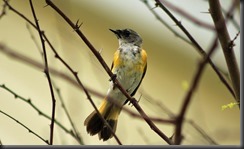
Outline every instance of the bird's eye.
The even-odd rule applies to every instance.
[[[129,37],[130,33],[128,30],[125,30],[124,32],[124,36],[127,37]]]

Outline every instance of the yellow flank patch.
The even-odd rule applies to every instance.
[[[98,110],[99,110],[100,113],[103,117],[105,114],[107,109],[105,108],[109,106],[105,106],[107,105],[107,101],[108,100],[104,99],[101,104]]]
[[[141,51],[142,62],[144,62],[144,67],[147,61],[147,55],[145,50],[143,48]]]
[[[114,55],[113,64],[112,72],[114,68],[117,67],[118,67],[123,64],[123,63],[119,57],[119,51],[117,50]]]
[[[142,67],[141,65],[140,71],[144,71],[144,69],[147,63],[147,54],[145,50],[143,48],[141,51],[141,55],[142,59],[141,61],[142,63]]]

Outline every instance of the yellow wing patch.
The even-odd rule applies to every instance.
[[[119,50],[117,50],[114,54],[114,56],[111,70],[113,71],[111,72],[114,72],[114,68],[118,67],[123,64],[123,63],[119,57]]]

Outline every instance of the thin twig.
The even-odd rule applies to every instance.
[[[0,84],[0,88],[3,88],[4,89],[13,95],[14,95],[15,98],[18,99],[16,98],[20,99],[20,100],[25,102],[33,108],[39,115],[44,117],[50,120],[52,119],[52,118],[42,111],[34,104],[33,103],[31,99],[29,98],[25,98],[22,96],[21,96],[5,85],[4,84]],[[62,129],[67,133],[73,137],[73,138],[77,140],[76,136],[73,134],[71,130],[69,130],[57,120],[55,119],[54,121],[56,125],[60,127]]]
[[[202,27],[206,29],[213,30],[211,31],[215,30],[214,26],[211,24],[207,24],[209,23],[204,22],[188,13],[179,7],[176,6],[167,1],[163,0],[159,0],[159,2],[164,4],[166,6],[171,9],[175,12],[182,16],[183,16],[190,21],[194,23],[198,26]]]
[[[240,30],[240,26],[237,21],[237,20],[234,19],[233,14],[230,14],[229,17],[233,25],[236,29],[236,30]],[[228,14],[227,10],[226,10],[223,8],[221,8],[221,9],[225,15],[226,16],[228,16]],[[236,5],[238,4],[237,2]],[[237,5],[236,7],[238,7]]]
[[[84,143],[76,128],[75,127],[75,126],[67,109],[64,103],[64,101],[61,95],[60,89],[54,84],[56,83],[53,83],[53,87],[54,87],[61,102],[62,108],[63,108],[66,115],[67,116],[70,123],[73,129],[73,130],[69,131],[74,137],[81,145],[84,144]],[[30,25],[28,24],[26,25],[31,37],[31,38],[34,42],[42,58],[43,58],[43,54],[42,50],[38,44],[38,43],[30,28]],[[52,46],[50,42],[47,37],[46,37],[44,33],[43,32],[43,36],[46,41],[48,41],[48,45],[51,45]],[[35,26],[31,26],[34,27],[37,31],[37,27]]]
[[[169,144],[172,144],[172,141],[161,131],[158,128],[150,119],[146,114],[141,108],[138,104],[136,100],[129,95],[126,91],[121,85],[115,77],[112,76],[114,76],[110,69],[107,65],[103,59],[100,54],[94,47],[81,31],[79,30],[79,26],[75,25],[58,7],[49,0],[46,0],[46,3],[54,9],[59,15],[63,17],[63,18],[76,32],[79,36],[86,44],[93,53],[97,58],[103,67],[109,75],[115,84],[120,90],[134,106],[141,115],[151,128],[153,130],[163,139]]]
[[[6,10],[7,6],[6,3],[4,3],[2,8],[3,8],[1,13],[0,14],[0,20],[5,14],[6,16]]]
[[[55,104],[56,102],[54,92],[53,90],[51,78],[49,74],[49,70],[46,51],[44,40],[42,37],[42,32],[44,31],[41,31],[37,18],[35,12],[32,2],[32,0],[29,0],[33,16],[36,24],[42,45],[43,52],[44,56],[44,60],[45,64],[44,73],[46,74],[50,90],[52,101],[52,118],[50,128],[50,145],[54,144],[53,143],[54,124],[55,114],[55,106],[56,108]]]
[[[206,140],[212,145],[218,145],[218,143],[214,142],[216,141],[212,139],[202,128],[193,121],[191,120],[186,120],[186,122],[188,122],[192,127],[193,125],[193,128],[197,130],[201,135],[202,136],[203,136],[205,140]]]
[[[167,106],[162,103],[162,100],[158,100],[153,98],[148,94],[147,95],[146,91],[142,91],[143,93],[143,97],[149,100],[151,104],[152,103],[155,106],[157,106],[163,110],[169,117],[176,118],[176,116]],[[217,144],[214,140],[214,139],[209,136],[201,127],[192,120],[190,119],[186,119],[185,117],[185,122],[190,124],[197,132],[199,132],[200,135],[211,144],[217,145]],[[177,122],[176,120],[175,122]]]
[[[191,45],[192,45],[192,42],[191,42],[187,39],[181,35],[172,28],[172,26],[168,25],[158,14],[154,11],[153,10],[150,6],[148,2],[148,0],[141,0],[147,7],[155,17],[157,20],[158,20],[167,28],[177,37],[178,37],[187,43]]]
[[[24,127],[24,128],[28,130],[29,133],[31,133],[40,139],[47,144],[49,144],[48,140],[46,140],[32,130],[28,127],[13,117],[6,113],[1,110],[0,109],[0,113],[1,113],[6,116],[13,120],[17,123]]]
[[[181,23],[181,22],[177,20],[174,16],[164,5],[160,0],[155,0],[156,2],[156,6],[158,6],[164,10],[177,25],[186,35],[191,41],[196,48],[197,51],[204,57],[206,57],[207,54],[206,53],[203,49],[198,43],[187,30]],[[229,91],[233,96],[234,97],[235,97],[235,93],[234,92],[226,80],[222,75],[218,69],[209,57],[208,58],[208,62],[215,72],[219,78]]]
[[[42,59],[44,60],[43,57],[43,53],[41,48],[38,43],[38,42],[33,33],[31,29],[29,24],[27,23],[26,25],[27,29],[29,32],[30,36],[37,48],[39,53],[40,53]]]
[[[78,131],[75,126],[69,113],[66,107],[62,96],[59,88],[58,87],[57,88],[55,84],[53,84],[54,86],[53,86],[55,89],[60,100],[62,108],[63,108],[66,115],[67,116],[70,123],[73,129],[73,132],[78,142],[82,145],[83,144],[84,146],[84,143],[79,133],[78,132]]]
[[[183,101],[183,104],[178,116],[177,117],[176,122],[177,120],[175,131],[175,139],[174,143],[178,145],[181,143],[182,139],[181,130],[182,132],[182,126],[184,118],[186,111],[187,110],[193,95],[194,91],[196,90],[199,83],[202,75],[203,75],[203,72],[208,60],[208,57],[210,57],[216,48],[218,44],[217,39],[218,38],[215,38],[209,51],[206,57],[203,58],[200,63],[193,78],[192,82],[188,91]]]
[[[232,5],[227,13],[226,19],[224,19],[224,17],[222,14],[221,8],[219,0],[209,0],[210,11],[213,21],[215,25],[216,30],[218,34],[219,41],[220,41],[225,58],[228,68],[230,76],[232,83],[233,88],[235,93],[235,98],[236,102],[240,103],[240,72],[237,63],[233,47],[233,43],[231,41],[226,25],[226,21],[231,15],[236,5],[237,0],[234,0]]]

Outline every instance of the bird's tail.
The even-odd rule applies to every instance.
[[[88,133],[93,136],[93,135],[97,134],[99,135],[99,139],[105,141],[111,138],[113,135],[109,128],[106,126],[96,111],[93,111],[86,119],[84,122],[84,124]],[[105,98],[102,103],[98,110],[103,118],[105,119],[112,129],[114,133],[116,130],[117,122],[119,114],[120,114],[121,108],[113,104],[107,100]]]

